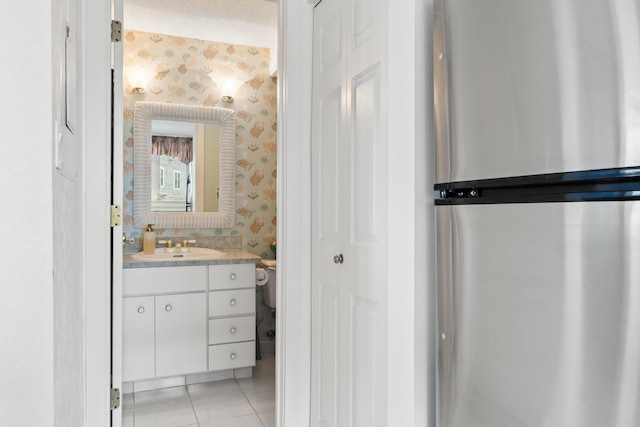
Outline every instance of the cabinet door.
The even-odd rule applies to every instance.
[[[123,298],[123,381],[129,381],[153,377],[155,373],[154,358],[154,296],[147,297],[137,297]]]
[[[156,296],[156,376],[159,377],[205,371],[207,368],[206,297],[205,293],[195,293],[193,294],[183,294]]]

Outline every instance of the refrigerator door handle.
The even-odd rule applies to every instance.
[[[434,5],[434,49],[433,53],[434,89],[435,126],[436,158],[436,183],[441,183],[450,182],[452,174],[451,167],[451,147],[450,136],[449,103],[447,87],[448,83],[448,58],[446,42],[446,28],[444,5],[444,0],[435,0]]]
[[[438,394],[437,413],[438,425],[446,426],[450,425],[450,420],[455,393],[454,386],[455,337],[454,318],[454,270],[453,266],[454,258],[453,250],[454,224],[453,209],[449,206],[437,206],[436,213],[438,256],[437,263],[437,285],[436,294],[438,311],[437,316],[437,380]]]

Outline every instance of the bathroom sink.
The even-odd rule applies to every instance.
[[[164,248],[156,248],[155,253],[153,254],[146,255],[142,252],[137,253],[132,255],[133,258],[137,260],[148,261],[168,261],[191,260],[200,260],[217,258],[225,253],[213,249],[196,247],[190,247],[185,249],[177,248],[170,249]]]

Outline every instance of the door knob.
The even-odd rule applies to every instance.
[[[138,307],[137,311],[138,313],[143,314],[145,312],[145,308],[143,306],[139,306],[141,307]]]
[[[170,305],[166,305],[165,308],[166,311],[168,312],[172,311],[172,306]]]
[[[334,263],[338,264],[342,264],[344,261],[344,259],[343,254],[338,254],[333,257]]]

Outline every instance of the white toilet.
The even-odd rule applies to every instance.
[[[277,287],[276,276],[276,260],[267,259],[263,259],[262,263],[265,267],[268,273],[269,278],[268,282],[264,286],[263,291],[265,304],[270,308],[273,313],[276,309],[276,291]]]

